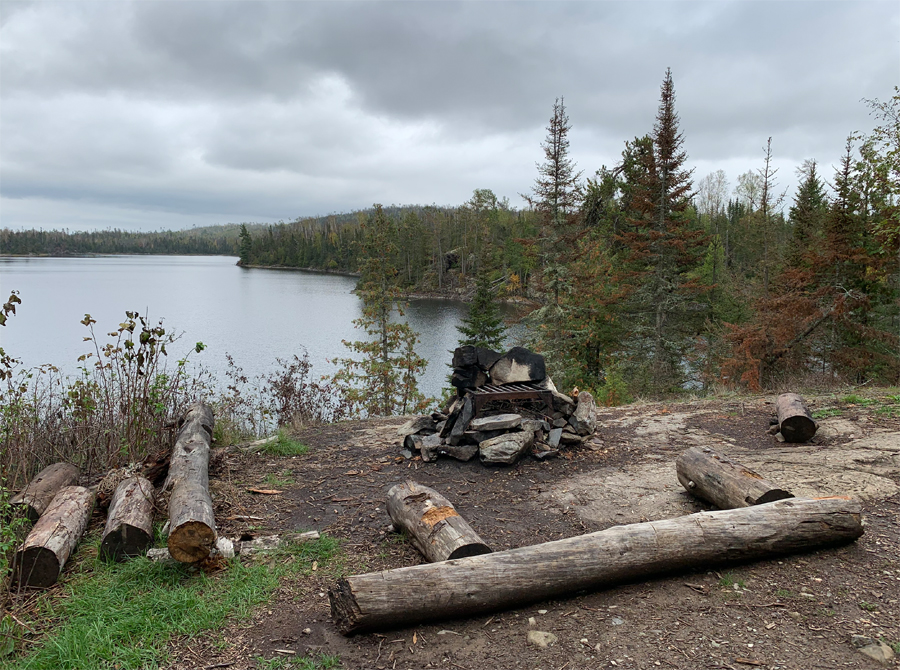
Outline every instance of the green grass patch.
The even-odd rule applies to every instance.
[[[156,563],[142,557],[119,564],[108,564],[96,558],[83,560],[76,569],[79,574],[69,575],[62,596],[47,598],[42,604],[37,618],[49,631],[33,652],[0,663],[4,670],[140,670],[157,668],[165,663],[167,643],[175,636],[193,636],[205,631],[221,627],[227,618],[244,619],[251,615],[255,607],[269,600],[282,577],[309,571],[314,561],[326,562],[338,554],[338,542],[328,536],[316,541],[286,546],[274,553],[287,555],[293,547],[296,551],[287,562],[266,560],[265,554],[257,561],[245,563],[233,560],[224,571],[211,577],[177,563],[165,562]],[[316,665],[288,667],[325,668],[319,659]]]
[[[866,406],[872,405],[878,402],[875,400],[863,397],[857,394],[850,394],[841,398],[841,402],[848,404],[856,404]]]
[[[291,471],[289,470],[285,470],[280,474],[270,473],[266,475],[263,481],[267,485],[274,488],[283,488],[294,484],[295,480]]]
[[[745,588],[745,584],[744,580],[738,579],[734,577],[733,573],[728,572],[723,574],[719,581],[719,585],[725,588],[733,588],[735,584],[740,588]]]
[[[776,596],[780,598],[785,598],[785,599],[794,597],[794,593],[789,590],[785,589],[780,589],[775,592]]]
[[[339,657],[322,654],[317,657],[278,657],[267,660],[261,657],[256,657],[256,667],[262,670],[327,670],[340,668],[340,662]]]
[[[307,454],[309,450],[308,446],[289,437],[285,431],[279,431],[277,439],[262,446],[261,453],[273,456],[295,456]]]
[[[878,605],[864,601],[862,601],[858,603],[860,609],[871,612],[878,610]]]
[[[812,417],[815,419],[827,418],[831,417],[838,416],[842,413],[842,410],[838,408],[823,408],[812,412]]]

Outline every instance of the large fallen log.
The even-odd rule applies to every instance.
[[[697,513],[673,519],[620,526],[586,535],[491,554],[347,577],[338,581],[329,592],[332,618],[344,635],[499,610],[581,591],[611,586],[641,578],[711,564],[759,559],[853,541],[863,533],[860,503],[844,498],[792,499],[738,509]]]
[[[396,528],[406,530],[413,544],[428,561],[435,562],[490,553],[490,549],[446,498],[432,489],[411,481],[391,487],[387,495],[387,510]]]
[[[166,546],[175,560],[185,563],[194,563],[209,556],[217,538],[212,503],[209,492],[208,471],[211,438],[214,424],[212,409],[205,404],[197,403],[187,410],[172,453],[168,476],[163,489],[172,491],[169,501],[170,528]]]
[[[109,508],[107,521],[100,545],[100,555],[108,559],[119,561],[142,554],[152,540],[152,523],[154,492],[153,486],[149,480],[139,476],[135,476],[120,482],[113,495]]]
[[[62,488],[39,519],[14,557],[13,574],[18,584],[39,587],[50,587],[56,582],[66,562],[87,528],[94,502],[94,493],[88,489],[77,485]]]
[[[753,471],[735,462],[710,448],[691,447],[676,459],[676,471],[679,482],[693,495],[709,502],[721,509],[729,509],[766,503],[794,497],[791,493],[775,486]]]
[[[818,427],[802,397],[794,393],[786,393],[778,396],[776,403],[776,410],[780,433],[786,442],[806,442],[814,436]]]
[[[76,483],[80,474],[79,468],[69,463],[55,463],[42,470],[24,489],[10,500],[10,504],[16,509],[23,509],[25,516],[34,524],[48,507],[55,496],[63,487],[70,486]]]

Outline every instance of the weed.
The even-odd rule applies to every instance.
[[[308,446],[292,439],[284,430],[280,430],[276,440],[267,443],[262,447],[261,452],[267,455],[276,456],[290,456],[305,455],[309,450]]]
[[[340,661],[338,656],[333,656],[321,654],[317,657],[278,657],[267,660],[261,657],[256,657],[256,667],[262,670],[326,670],[335,669],[340,667]]]
[[[731,571],[723,574],[719,581],[719,585],[726,588],[732,588],[736,585],[741,589],[745,588],[745,584],[744,580],[736,579]]]
[[[264,483],[270,487],[275,488],[283,488],[291,485],[295,483],[295,481],[290,470],[285,470],[279,475],[272,473],[267,474],[264,479]]]
[[[840,399],[845,404],[853,404],[858,405],[869,406],[876,403],[877,401],[860,396],[857,394],[850,394]]]
[[[827,418],[841,415],[842,410],[838,408],[825,408],[814,411],[811,416],[815,419]]]
[[[860,601],[858,605],[859,605],[860,609],[871,612],[878,610],[878,605],[864,601]]]
[[[895,654],[900,655],[900,641],[896,641],[898,642],[889,643],[885,642],[891,647]]]
[[[795,595],[790,590],[784,589],[780,589],[776,591],[775,595],[780,598],[791,598]]]

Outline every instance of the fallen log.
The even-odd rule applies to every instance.
[[[74,485],[80,475],[80,471],[78,467],[69,463],[54,463],[44,469],[19,493],[10,500],[10,504],[16,509],[23,509],[25,516],[34,524],[48,507],[53,499],[63,487]]]
[[[846,498],[792,499],[738,509],[697,513],[673,519],[614,527],[590,534],[527,547],[466,558],[347,577],[338,581],[329,591],[332,618],[344,635],[494,611],[577,592],[612,586],[640,578],[719,563],[759,559],[849,542],[863,534],[860,503]]]
[[[761,504],[794,497],[790,492],[776,487],[758,474],[710,448],[691,447],[676,459],[676,470],[678,479],[688,492],[697,497],[707,501],[721,509],[729,509]]]
[[[154,491],[151,481],[139,476],[134,476],[121,482],[113,494],[109,509],[107,521],[100,545],[100,555],[105,558],[117,561],[142,554],[152,540],[152,522]]]
[[[814,436],[818,427],[802,397],[794,393],[780,394],[776,401],[776,410],[780,432],[786,442],[806,442]]]
[[[187,410],[172,453],[168,476],[163,489],[172,491],[169,501],[169,515],[170,527],[167,546],[174,560],[185,563],[194,563],[209,556],[217,538],[212,503],[209,492],[208,467],[214,419],[211,407],[198,402]]]
[[[61,489],[39,519],[14,557],[13,570],[14,579],[21,585],[40,587],[51,587],[57,580],[67,560],[86,530],[94,504],[94,493],[85,487],[69,486]]]
[[[411,481],[391,487],[387,495],[387,510],[396,528],[406,530],[412,543],[428,561],[435,562],[490,553],[490,549],[446,498],[432,489]]]

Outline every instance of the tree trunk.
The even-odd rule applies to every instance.
[[[538,545],[467,558],[342,578],[330,591],[331,615],[344,635],[494,611],[578,592],[617,585],[639,578],[731,561],[748,561],[852,541],[863,533],[860,503],[844,498],[792,499],[739,509],[698,513],[674,519],[620,526],[594,533]]]
[[[776,410],[781,434],[787,442],[806,442],[814,436],[818,427],[802,397],[794,393],[788,393],[778,396],[776,403]]]
[[[78,486],[63,487],[39,519],[14,558],[13,575],[20,585],[39,587],[50,587],[56,582],[67,560],[86,530],[94,504],[94,493],[86,488]]]
[[[100,555],[115,561],[122,561],[129,557],[142,554],[153,538],[152,522],[154,491],[151,481],[139,476],[135,476],[122,481],[117,487],[110,504],[107,521],[100,547]]]
[[[169,504],[170,530],[167,545],[173,558],[179,562],[192,563],[208,557],[216,541],[216,531],[212,503],[208,488],[208,468],[210,445],[214,422],[212,410],[206,405],[199,403],[188,408],[173,451],[168,476],[164,489],[172,489]]]
[[[64,487],[74,485],[81,473],[77,466],[61,462],[49,466],[40,472],[24,489],[10,500],[10,504],[16,509],[22,509],[29,520],[34,524],[48,507],[55,496]]]
[[[490,553],[490,549],[460,515],[446,498],[434,490],[409,480],[404,484],[398,484],[389,490],[387,498],[387,510],[395,526],[408,532],[413,544],[429,562],[435,562]]]
[[[677,478],[688,492],[697,497],[707,501],[723,510],[767,503],[794,497],[791,493],[776,487],[764,479],[758,474],[731,460],[726,456],[708,448],[693,447],[681,454],[676,461]]]

